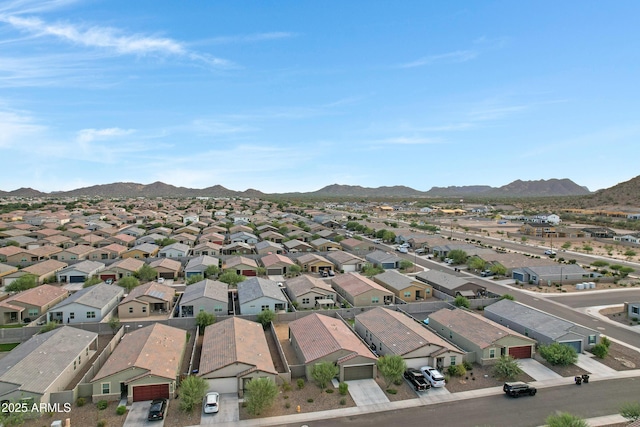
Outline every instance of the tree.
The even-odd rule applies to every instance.
[[[102,281],[99,277],[95,276],[93,276],[84,281],[83,288],[85,288],[90,287],[102,282]]]
[[[179,407],[181,411],[191,413],[194,407],[202,401],[207,391],[208,386],[206,381],[201,377],[193,375],[189,375],[180,383],[180,402]]]
[[[480,257],[474,256],[468,261],[468,264],[469,268],[477,271],[481,271],[484,270],[487,263],[482,259]]]
[[[229,270],[223,273],[219,276],[218,280],[229,285],[233,287],[237,287],[237,284],[245,280],[246,278],[245,276],[237,274],[235,271]]]
[[[399,264],[399,268],[404,271],[405,271],[409,270],[413,268],[414,264],[410,261],[404,259],[402,260],[401,260]]]
[[[198,275],[193,275],[188,278],[186,282],[187,287],[188,286],[201,281],[204,280],[204,276],[200,274],[196,274]]]
[[[121,325],[120,321],[118,317],[117,317],[114,316],[109,319],[108,324],[114,334],[119,330]]]
[[[312,367],[311,374],[312,378],[316,381],[321,389],[324,389],[327,385],[334,377],[338,375],[340,370],[339,367],[330,362],[323,362],[316,364]]]
[[[453,260],[453,264],[465,264],[468,257],[467,253],[464,251],[459,249],[455,249],[448,252],[448,258],[452,259]]]
[[[268,310],[262,310],[259,314],[258,312],[257,318],[258,322],[262,324],[263,328],[265,328],[275,319],[276,315],[272,310],[266,309]]]
[[[216,322],[216,317],[214,314],[204,311],[200,311],[196,316],[196,323],[199,327],[200,335],[203,335],[206,327]]]
[[[493,371],[496,376],[504,380],[513,380],[519,375],[523,373],[523,372],[517,360],[512,357],[507,355],[508,356],[502,356],[496,363],[493,368]]]
[[[143,283],[151,281],[157,278],[158,274],[156,270],[148,265],[149,264],[144,264],[135,274],[136,277]]]
[[[257,267],[256,271],[256,275],[259,276],[266,276],[267,270],[265,267]]]
[[[495,263],[497,264],[493,264],[490,268],[490,271],[495,275],[501,276],[505,276],[507,272],[507,268],[500,264]]]
[[[288,267],[288,274],[295,277],[296,276],[297,276],[300,274],[302,270],[301,266],[297,265],[298,264],[293,264]]]
[[[631,249],[629,249],[624,252],[624,256],[629,260],[637,255],[637,252]]]
[[[215,265],[209,265],[206,269],[204,273],[205,278],[208,278],[213,277],[218,275],[220,271],[219,267]]]
[[[365,263],[362,268],[362,272],[365,276],[370,278],[376,275],[384,272],[383,268],[379,266],[374,266],[373,264],[369,263]]]
[[[385,231],[382,235],[382,240],[386,242],[391,242],[395,241],[396,237],[396,234],[390,231],[385,230]]]
[[[23,425],[25,421],[25,416],[27,413],[27,411],[22,411],[18,410],[16,411],[0,411],[0,425],[7,427],[15,427]],[[20,408],[22,404],[18,401],[14,401],[8,404],[10,408],[13,403],[13,407]]]
[[[585,420],[575,415],[565,412],[561,412],[561,413],[550,415],[545,419],[545,425],[548,427],[588,427],[589,425]]]
[[[621,416],[631,422],[636,421],[640,419],[640,402],[627,402],[622,404],[619,410]]]
[[[566,250],[567,250],[571,247],[571,243],[569,242],[565,242],[561,247]]]
[[[127,292],[131,292],[132,289],[138,286],[139,286],[140,282],[136,277],[130,276],[129,277],[125,277],[117,281],[117,284],[122,287],[126,289]]]
[[[575,349],[570,346],[558,343],[553,343],[549,345],[542,345],[539,349],[540,355],[546,360],[553,365],[566,366],[575,363],[578,357]]]
[[[15,280],[5,287],[5,292],[21,292],[25,290],[33,288],[37,286],[37,276],[31,274],[27,274],[22,276]]]
[[[470,308],[470,303],[469,299],[461,295],[459,295],[455,298],[454,302],[454,306],[459,307]]]
[[[376,363],[379,372],[385,380],[385,388],[388,388],[391,383],[398,380],[401,380],[406,368],[406,363],[401,355],[386,355],[379,358]]]
[[[278,394],[278,387],[272,379],[264,377],[265,378],[255,378],[248,382],[246,386],[246,391],[245,400],[249,413],[256,415],[260,414],[265,409],[271,406],[274,402]]]
[[[589,253],[593,251],[593,247],[589,246],[591,245],[585,244],[584,244],[582,248],[585,252]]]

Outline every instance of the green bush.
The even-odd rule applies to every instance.
[[[285,404],[285,408],[289,409],[291,406],[290,402],[286,402]]]
[[[451,377],[456,376],[460,377],[464,375],[465,375],[466,371],[465,367],[462,365],[452,365],[447,368],[447,372]]]
[[[307,401],[309,403],[313,403],[314,401],[314,399],[312,398],[308,398]]]
[[[564,413],[554,414],[547,417],[545,422],[548,427],[588,427],[589,425],[585,420],[579,417],[569,413]]]
[[[517,360],[510,356],[502,356],[493,367],[493,372],[498,378],[506,380],[511,380],[515,379],[519,375],[523,373],[523,372],[518,363]]]
[[[79,408],[80,407],[84,406],[86,402],[85,398],[81,397],[77,399],[76,404]]]
[[[467,361],[463,361],[463,365],[464,367],[467,371],[471,371],[473,368],[473,364]]]
[[[108,406],[108,401],[104,400],[99,400],[96,405],[98,409],[99,410],[103,410],[107,408]]]
[[[282,384],[282,388],[283,392],[288,392],[292,390],[292,387],[290,383],[289,382],[285,382]]]
[[[342,383],[339,383],[339,391],[340,395],[346,395],[348,391],[348,384],[344,382],[340,382]]]
[[[116,411],[117,415],[122,415],[127,412],[126,406],[122,405],[121,405],[117,407]]]
[[[344,405],[342,406],[346,405],[346,400],[347,399],[344,398],[340,399],[339,403],[341,404],[339,405]]]
[[[106,427],[107,425],[107,421],[105,419],[101,419],[97,421],[97,427]]]
[[[305,386],[305,382],[303,378],[299,378],[298,380],[297,378],[297,386],[299,390],[302,390]]]
[[[608,354],[609,349],[608,348],[605,344],[601,343],[600,343],[596,345],[591,349],[591,353],[595,355],[596,357],[600,359],[604,359]]]
[[[551,343],[553,344],[540,346],[539,351],[541,356],[551,364],[553,365],[564,366],[575,363],[577,360],[577,351],[572,347],[558,343]]]
[[[329,388],[325,390],[325,392],[330,394],[334,393],[334,389]]]
[[[393,395],[397,394],[397,390],[395,389],[387,389],[386,392],[392,395]]]
[[[606,336],[602,336],[600,340],[600,344],[602,344],[608,348],[610,347],[611,343],[610,338],[609,340]]]

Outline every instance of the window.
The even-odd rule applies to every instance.
[[[214,312],[222,312],[223,310],[222,306],[214,306]]]
[[[588,343],[591,345],[596,344],[596,335],[589,335],[588,339]]]
[[[110,392],[110,383],[103,383],[101,384],[102,388],[102,394],[109,394]]]
[[[495,349],[491,349],[490,352],[489,357],[491,358],[495,358]]]
[[[77,363],[74,359],[73,365],[73,369],[76,370],[76,367]]]
[[[303,298],[302,300],[302,304],[309,304],[310,300],[309,298]]]
[[[147,308],[148,307],[144,306],[142,308],[142,313],[146,313],[147,312]]]
[[[37,317],[39,313],[39,310],[37,309],[29,309],[28,312],[29,317]]]
[[[128,311],[129,313],[133,313],[133,307],[129,307]]]
[[[450,364],[451,366],[455,366],[456,364],[456,356],[451,356],[450,360]]]
[[[262,305],[261,308],[262,311],[265,311],[270,309],[269,305]]]
[[[88,319],[92,319],[96,318],[96,316],[95,311],[90,311],[86,313],[87,320]]]
[[[81,355],[79,355],[78,360],[78,364],[79,364],[83,363],[81,361]]]
[[[75,314],[74,312],[70,312],[69,317],[69,319],[73,319],[75,318]]]
[[[404,297],[407,298],[411,297],[411,292],[404,292]]]
[[[632,310],[631,308],[632,314],[640,314],[640,306],[632,306]]]
[[[375,304],[379,303],[379,298],[377,297],[372,297],[371,301],[374,305]]]
[[[453,336],[452,331],[449,331],[449,339],[452,339]]]

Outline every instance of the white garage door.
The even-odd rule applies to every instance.
[[[356,270],[356,265],[343,265],[343,270],[345,273],[350,272],[355,272]]]
[[[208,390],[213,391],[220,393],[238,393],[238,380],[235,376],[231,378],[227,378],[211,379],[207,380],[209,385]]]

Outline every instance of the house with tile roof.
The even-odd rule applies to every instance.
[[[365,260],[362,258],[345,251],[339,250],[328,253],[327,252],[326,259],[333,263],[336,267],[337,271],[345,273],[350,272],[357,272],[361,271],[364,264],[365,264]]]
[[[29,266],[12,273],[8,274],[3,277],[3,286],[6,286],[15,280],[27,274],[31,274],[36,276],[36,282],[39,284],[43,283],[45,280],[50,278],[55,277],[56,273],[66,267],[67,267],[67,263],[54,260],[45,260]]]
[[[101,262],[95,261],[85,260],[66,267],[56,273],[57,281],[63,283],[80,283],[84,282],[89,278],[96,275],[105,268],[105,264]]]
[[[483,294],[487,291],[485,286],[470,281],[466,278],[457,276],[436,270],[428,270],[418,273],[416,276],[417,279],[432,286],[434,290],[441,292],[452,298],[454,298],[460,295],[469,298],[475,298],[479,295]]]
[[[234,256],[227,259],[223,264],[222,271],[232,271],[239,275],[242,275],[248,277],[256,276],[258,267],[257,262],[253,259],[241,256]]]
[[[348,238],[341,241],[340,244],[343,250],[352,252],[361,253],[373,250],[375,245],[372,242],[353,238]]]
[[[342,246],[338,243],[321,237],[310,242],[309,243],[315,250],[321,252],[325,252],[337,250],[341,250]]]
[[[126,395],[128,402],[144,401],[162,398],[174,398],[177,386],[177,380],[182,373],[181,366],[186,346],[186,331],[159,323],[154,324],[138,329],[124,335],[111,355],[91,381],[93,389],[93,401],[105,400],[110,401],[119,401],[122,395]]]
[[[117,258],[129,249],[125,246],[114,243],[110,244],[96,249],[89,254],[87,258],[94,261],[99,261],[119,259]]]
[[[334,363],[339,369],[339,380],[344,381],[362,379],[375,378],[377,373],[376,362],[377,358],[342,320],[317,313],[313,313],[289,323],[289,335],[291,344],[300,362],[305,365],[305,375],[308,381],[312,381],[312,369],[317,363],[326,362]]]
[[[196,256],[206,255],[213,256],[217,256],[221,254],[222,246],[218,244],[211,242],[205,242],[197,245],[193,248],[193,255]]]
[[[314,248],[307,243],[303,241],[297,239],[293,239],[283,242],[283,246],[285,247],[286,251],[290,253],[307,252],[312,252]],[[300,236],[303,232],[297,234]]]
[[[205,327],[198,376],[207,380],[210,389],[222,393],[236,393],[242,396],[248,382],[253,379],[266,377],[276,381],[278,374],[273,362],[262,325],[258,323],[236,317],[232,317]]]
[[[385,269],[395,269],[399,268],[400,263],[403,259],[392,253],[379,250],[370,253],[365,256],[366,261],[377,267],[381,267]]]
[[[65,389],[83,369],[97,351],[97,340],[98,334],[91,332],[67,326],[63,326],[48,332],[35,335],[25,342],[19,345],[0,360],[0,401],[18,402],[26,399],[32,403],[50,403],[51,394]]]
[[[189,245],[181,244],[183,243],[177,243],[170,244],[159,250],[158,257],[175,258],[179,258],[188,256],[190,252],[191,248]]]
[[[175,291],[172,287],[155,282],[149,282],[136,287],[118,304],[118,318],[123,319],[148,317],[152,315],[165,314],[170,313],[173,306]]]
[[[62,261],[72,261],[83,260],[87,258],[91,252],[92,252],[96,249],[89,245],[75,245],[67,248],[50,256],[50,258],[55,259]]]
[[[591,348],[600,341],[600,333],[594,330],[514,301],[504,299],[485,307],[484,313],[485,317],[497,323],[505,326],[521,334],[534,339],[541,345],[547,345],[555,342],[572,347],[579,353]]]
[[[372,277],[373,281],[379,284],[390,291],[393,292],[396,297],[406,302],[411,302],[422,301],[432,297],[432,288],[429,284],[420,281],[412,277],[400,273],[396,270],[388,270],[384,272]]]
[[[347,273],[337,275],[331,279],[332,286],[339,295],[355,307],[364,306],[386,305],[391,303],[395,300],[393,293],[370,279],[357,273]]]
[[[156,257],[160,249],[158,245],[151,243],[146,243],[139,245],[135,246],[127,251],[120,256],[123,258],[132,258],[141,259],[153,257]]]
[[[265,310],[270,310],[274,312],[286,311],[288,307],[288,302],[277,282],[267,279],[256,277],[252,277],[237,284],[237,291],[240,310],[240,314],[246,315],[257,314]]]
[[[143,260],[132,258],[125,258],[117,261],[110,265],[100,272],[99,276],[101,280],[111,280],[115,281],[123,278],[132,276],[145,265]]]
[[[325,271],[333,270],[335,267],[331,261],[322,256],[315,253],[308,253],[296,258],[296,262],[301,268],[303,272],[315,273],[319,273]]]
[[[205,279],[187,286],[179,302],[179,308],[177,316],[184,317],[193,317],[202,311],[215,314],[217,316],[229,314],[229,297],[228,284],[215,280]]]
[[[390,354],[402,356],[408,366],[417,369],[424,365],[436,366],[440,368],[463,363],[464,351],[444,339],[425,326],[401,312],[392,310],[382,307],[377,307],[355,316],[355,329],[359,336],[378,354],[382,356]]]
[[[185,275],[187,279],[193,276],[200,275],[204,277],[207,269],[211,266],[218,267],[220,263],[219,259],[211,256],[205,255],[201,255],[190,259],[184,269]]]
[[[536,341],[488,319],[467,310],[443,308],[429,315],[429,327],[442,336],[448,339],[469,353],[466,360],[484,365],[494,364],[503,356],[510,356],[518,359],[525,358],[531,358],[535,352]]]
[[[4,325],[25,323],[26,319],[33,321],[45,313],[52,307],[69,296],[69,292],[61,287],[45,284],[18,293],[0,301],[0,324]]]
[[[60,323],[70,324],[87,322],[92,323],[100,322],[117,306],[124,294],[124,288],[116,285],[109,285],[103,282],[96,285],[84,288],[58,303],[48,311],[48,320]]]
[[[276,253],[266,255],[260,258],[260,262],[265,269],[267,275],[286,275],[290,267],[295,264],[291,259],[283,255],[275,254]]]
[[[158,278],[171,279],[176,280],[182,271],[182,263],[176,259],[164,258],[159,258],[149,263],[149,266],[157,271]]]
[[[333,306],[337,301],[336,291],[325,281],[310,275],[300,275],[300,276],[286,280],[285,284],[286,292],[292,302],[297,303],[297,308],[306,309],[318,308],[319,307]]]
[[[254,247],[255,252],[259,255],[278,254],[283,254],[285,251],[283,245],[280,243],[276,243],[266,240],[264,240],[257,243]]]

